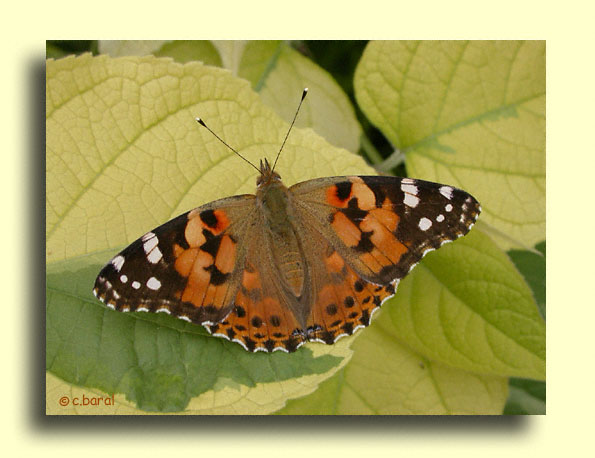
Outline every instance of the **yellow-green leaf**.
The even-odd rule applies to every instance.
[[[378,326],[372,326],[353,343],[354,355],[345,368],[320,385],[317,391],[303,398],[288,401],[287,406],[276,413],[283,414],[334,414],[357,415],[382,414],[387,415],[434,414],[501,414],[507,398],[508,389],[507,378],[467,372],[428,359],[414,352]],[[383,322],[389,308],[384,308],[376,321]]]
[[[394,42],[370,42],[356,70],[355,85],[357,101],[368,117],[405,156],[409,176],[455,185],[472,193],[482,203],[484,228],[505,249],[521,247],[528,249],[545,239],[545,41],[516,42],[508,41]],[[393,164],[390,158],[385,166]]]
[[[279,115],[287,121],[291,121],[295,113],[296,104],[304,86],[309,88],[308,103],[302,109],[296,125],[302,127],[311,127],[320,135],[334,145],[356,152],[359,148],[361,129],[355,115],[354,110],[348,98],[341,88],[327,72],[288,46],[282,45],[274,63],[264,82],[262,88],[259,92],[264,103],[274,108]]]
[[[361,128],[356,118],[354,109],[346,95],[328,72],[280,41],[256,40],[252,41],[216,40],[214,41],[175,41],[171,42],[151,41],[100,41],[100,50],[114,56],[155,54],[157,56],[169,56],[182,63],[198,60],[210,65],[217,65],[230,70],[232,74],[249,80],[255,90],[261,94],[263,102],[274,109],[281,118],[288,122],[292,121],[302,90],[306,87],[310,88],[309,103],[304,105],[296,123],[297,127],[311,127],[333,145],[345,148],[354,153],[358,151],[360,142]]]

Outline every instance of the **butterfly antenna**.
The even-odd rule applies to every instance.
[[[287,133],[285,138],[277,155],[273,165],[272,170],[274,170],[279,157],[284,146],[295,122],[301,106],[308,92],[308,88],[304,88],[300,101],[293,119]]]
[[[221,142],[228,148],[258,171],[260,174],[260,169],[257,167],[251,162],[243,156],[236,150],[229,145],[222,139],[212,130],[208,127],[202,119],[196,116],[195,120],[204,127]]]

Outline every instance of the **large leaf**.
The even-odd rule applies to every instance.
[[[356,71],[355,86],[357,99],[362,109],[398,150],[395,159],[405,156],[409,176],[456,185],[472,193],[482,203],[484,227],[502,248],[528,248],[545,239],[545,42],[432,41],[428,42],[373,42],[368,45]],[[390,158],[385,166],[390,166],[396,162]]]
[[[361,128],[355,116],[354,110],[347,96],[340,87],[327,72],[291,48],[281,43],[280,48],[271,58],[271,62],[266,70],[262,79],[262,87],[259,92],[264,103],[272,107],[285,121],[291,121],[295,112],[295,94],[300,94],[304,86],[309,88],[309,104],[305,106],[295,125],[302,127],[311,127],[320,135],[334,145],[345,148],[353,152],[357,152],[360,144]],[[246,53],[252,50],[253,46],[247,48]]]
[[[457,243],[457,249],[445,247],[435,254],[430,255],[416,272],[401,283],[398,294],[393,300],[394,306],[387,312],[389,319],[381,324],[383,328],[406,341],[410,347],[430,358],[468,371],[505,376],[516,376],[540,379],[545,379],[545,325],[534,302],[531,291],[505,254],[486,236],[479,231],[474,231]]]
[[[109,258],[141,234],[184,211],[222,196],[254,191],[255,172],[193,121],[198,114],[232,145],[253,161],[274,156],[287,131],[287,124],[263,105],[246,81],[235,79],[226,71],[196,63],[181,65],[168,59],[91,57],[87,55],[47,62],[47,203],[46,207],[47,275],[47,369],[66,381],[110,393],[122,393],[142,409],[165,411],[191,409],[196,412],[268,412],[279,408],[287,398],[307,394],[344,364],[350,355],[348,339],[336,346],[313,344],[294,354],[249,354],[238,345],[208,336],[203,329],[170,317],[112,312],[101,305],[91,294],[94,277]],[[330,146],[310,131],[293,130],[278,165],[287,185],[316,176],[370,172],[361,159]]]
[[[389,414],[501,414],[508,391],[507,378],[466,372],[437,362],[433,362],[413,352],[391,335],[387,335],[378,327],[372,327],[353,344],[354,355],[348,365],[322,384],[316,392],[301,399],[287,401],[287,406],[276,413],[289,415],[302,414],[317,414],[321,415],[338,414],[350,415]],[[385,309],[376,321],[383,321]]]
[[[501,414],[507,398],[507,376],[516,375],[541,379],[545,377],[544,324],[532,299],[531,292],[505,255],[480,231],[474,230],[464,238],[427,256],[417,268],[401,282],[397,295],[383,306],[381,314],[352,346],[354,354],[347,366],[321,385],[316,392],[301,399],[288,402],[287,407],[277,412],[284,414]]]
[[[218,65],[228,69],[235,75],[249,80],[255,90],[261,94],[261,100],[276,111],[285,120],[290,122],[294,116],[297,101],[304,87],[308,87],[310,91],[308,104],[304,105],[296,123],[297,127],[311,127],[332,144],[357,153],[360,144],[361,128],[356,118],[354,110],[347,96],[340,87],[326,71],[303,56],[283,42],[259,40],[253,41],[226,41],[175,41],[171,42],[107,41],[100,41],[100,50],[114,56],[154,54],[158,56],[169,56],[180,62],[199,60],[210,65]]]

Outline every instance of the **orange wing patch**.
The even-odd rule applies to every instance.
[[[242,285],[235,298],[235,305],[231,312],[221,323],[208,325],[208,330],[214,335],[221,336],[241,344],[246,350],[253,351],[261,350],[271,352],[276,350],[295,351],[305,340],[298,323],[293,315],[287,307],[282,307],[278,299],[263,294],[262,284],[259,272],[248,264],[242,275]]]
[[[306,331],[307,339],[331,344],[342,336],[353,334],[356,330],[369,324],[373,313],[380,306],[384,299],[393,295],[395,290],[394,284],[380,286],[359,278],[355,272],[348,266],[335,250],[325,260],[329,280],[318,293],[310,314]]]
[[[365,210],[370,210],[375,208],[375,196],[373,192],[364,182],[360,177],[350,177],[348,181],[338,183],[329,187],[326,191],[326,199],[329,204],[338,208],[347,208],[353,198],[357,199],[358,208]]]
[[[225,309],[231,302],[229,295],[229,280],[237,260],[237,250],[236,243],[231,236],[224,232],[229,225],[229,220],[224,210],[204,210],[200,212],[193,210],[188,215],[188,221],[185,228],[184,235],[188,248],[184,248],[177,243],[174,247],[174,252],[176,256],[174,267],[181,276],[187,278],[186,286],[181,293],[181,300],[190,303],[196,308],[205,308],[204,318],[205,322],[215,322],[220,320]]]
[[[379,273],[384,268],[397,264],[408,249],[395,235],[399,224],[399,216],[393,211],[391,201],[385,198],[381,207],[377,207],[375,193],[360,179],[354,178],[349,181],[338,183],[328,188],[326,192],[328,202],[339,208],[332,216],[331,227],[339,238],[347,247],[354,249],[361,262],[367,266],[373,273]]]

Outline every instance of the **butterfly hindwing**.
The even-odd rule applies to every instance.
[[[310,257],[311,275],[312,301],[304,331],[307,340],[331,344],[341,337],[353,334],[358,329],[369,325],[374,311],[379,308],[383,301],[394,294],[394,284],[380,285],[365,279],[358,275],[348,261],[332,246],[315,223],[305,230],[307,236],[304,240]]]

